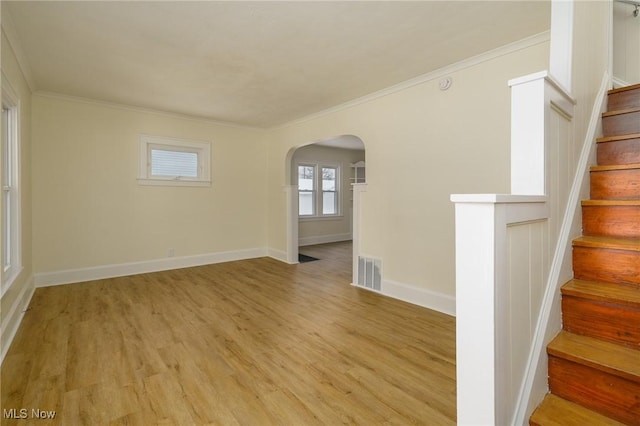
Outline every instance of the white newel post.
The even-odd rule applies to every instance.
[[[457,392],[457,424],[462,425],[505,425],[510,422],[511,411],[506,398],[509,376],[509,350],[509,311],[508,298],[507,229],[508,225],[547,218],[548,213],[547,198],[543,196],[526,196],[491,194],[465,194],[450,196],[455,204],[456,248],[456,344]]]
[[[487,425],[496,424],[496,358],[495,347],[496,343],[495,324],[496,297],[495,292],[496,270],[495,211],[496,205],[490,202],[484,203],[474,203],[464,199],[451,197],[456,204],[455,212],[456,234],[456,331],[457,405],[457,424],[462,425],[482,424]]]
[[[511,80],[508,83],[511,88],[511,193],[521,195],[541,195],[548,194],[547,170],[548,154],[549,126],[548,126],[551,109],[553,104],[564,113],[571,111],[575,102],[549,74],[547,70]]]

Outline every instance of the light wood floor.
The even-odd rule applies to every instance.
[[[222,424],[226,425],[403,424],[455,425],[455,353],[454,318],[350,286],[351,243],[304,247],[301,251],[322,260],[298,265],[288,265],[266,258],[37,289],[21,327],[3,363],[1,373],[2,408],[56,410],[55,421],[2,419],[2,424],[53,424],[76,425],[122,424]]]

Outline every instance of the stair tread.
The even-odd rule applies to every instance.
[[[640,199],[631,199],[627,200],[613,199],[602,199],[600,200],[582,200],[582,206],[632,206],[630,207],[636,206],[640,206]]]
[[[631,90],[640,89],[640,84],[635,84],[633,85],[625,86],[609,90],[608,93],[609,95],[617,93]]]
[[[623,424],[584,407],[549,393],[531,416],[531,424],[544,426],[618,426]]]
[[[583,236],[573,240],[573,246],[600,248],[635,251],[640,251],[640,239],[636,238],[629,238],[627,239],[619,238]]]
[[[629,139],[633,139],[640,138],[640,133],[634,133],[632,134],[621,135],[602,137],[597,139],[598,144],[599,143],[603,143],[620,141]]]
[[[547,350],[550,355],[569,360],[628,380],[633,382],[640,383],[640,351],[625,346],[590,337],[562,331],[548,345]]]
[[[620,110],[616,110],[604,112],[602,115],[603,118],[606,117],[628,114],[633,113],[640,112],[640,107],[635,107],[631,108],[628,108]]]
[[[606,302],[614,303],[633,307],[640,308],[640,287],[621,284],[617,284],[595,281],[589,281],[573,279],[565,284],[562,288],[562,295],[573,296]]]
[[[632,164],[610,165],[593,166],[589,169],[593,172],[605,171],[626,170],[640,169],[640,165],[639,163],[636,163]]]

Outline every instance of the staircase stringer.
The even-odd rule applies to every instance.
[[[572,239],[582,234],[581,200],[589,197],[589,167],[595,164],[596,138],[602,135],[601,114],[606,111],[607,92],[611,85],[611,77],[605,70],[600,87],[593,105],[592,112],[566,206],[548,275],[545,291],[536,326],[521,388],[517,400],[515,412],[511,424],[518,425],[526,425],[532,413],[548,391],[548,369],[546,349],[547,345],[562,329],[561,316],[561,286],[573,277],[572,264]]]

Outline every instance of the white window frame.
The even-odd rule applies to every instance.
[[[313,167],[314,171],[313,193],[314,195],[314,211],[312,215],[300,215],[298,205],[298,216],[300,220],[328,220],[342,217],[342,182],[341,184],[342,165],[340,164],[301,160],[296,164],[296,183],[298,182],[300,166]],[[335,214],[323,214],[323,203],[322,174],[322,168],[336,168],[336,200],[337,206]],[[299,203],[300,191],[298,186],[298,201]]]
[[[321,200],[320,209],[319,216],[324,217],[333,217],[340,216],[341,210],[340,211],[341,203],[341,181],[340,179],[341,169],[339,165],[320,164],[318,166],[318,189],[319,193],[318,196]],[[324,168],[328,168],[335,169],[335,191],[325,191],[322,185],[323,181],[322,177]],[[335,213],[324,213],[324,192],[330,192],[335,193]]]
[[[139,170],[137,180],[140,185],[183,186],[211,186],[211,144],[207,142],[196,141],[164,137],[145,135],[140,135],[139,142]],[[188,152],[197,154],[198,162],[198,175],[195,177],[177,176],[152,176],[151,151],[157,149],[180,152]]]
[[[296,171],[296,178],[298,182],[298,214],[300,218],[311,218],[316,217],[318,211],[317,188],[318,165],[313,163],[303,162],[297,164]],[[301,190],[299,185],[299,181],[300,167],[309,167],[313,168],[313,181],[311,190]],[[300,214],[300,192],[311,192],[313,205],[312,214],[303,214],[305,215]]]
[[[2,159],[2,193],[1,207],[2,224],[1,266],[0,294],[4,295],[11,286],[23,269],[22,262],[21,218],[20,163],[20,100],[3,72],[2,77],[2,109],[8,111],[7,123],[9,128],[2,127],[2,146],[0,152]],[[6,217],[8,212],[9,218],[7,224]],[[8,198],[8,206],[4,200]]]

